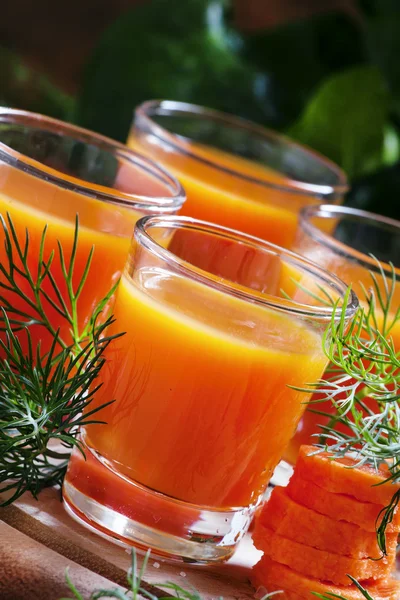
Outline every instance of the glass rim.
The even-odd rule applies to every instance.
[[[347,192],[349,188],[346,175],[342,169],[331,160],[314,150],[284,135],[246,119],[224,112],[199,105],[173,100],[147,100],[134,109],[134,125],[136,124],[135,116],[146,122],[152,134],[164,143],[168,144],[180,153],[188,156],[208,166],[243,180],[271,189],[303,195],[312,195],[322,197],[333,195],[342,195]],[[172,133],[154,121],[152,117],[162,110],[172,112],[180,112],[198,115],[214,121],[219,121],[235,128],[244,130],[270,141],[280,142],[288,147],[296,148],[311,159],[320,162],[337,175],[338,183],[334,185],[324,184],[315,184],[287,177],[290,184],[282,184],[250,176],[212,161],[185,147],[182,143],[178,134]]]
[[[48,167],[39,160],[31,158],[0,141],[0,159],[13,167],[63,188],[68,189],[107,202],[116,204],[134,209],[161,211],[166,213],[173,212],[181,208],[186,198],[186,194],[180,182],[166,169],[154,161],[130,149],[123,144],[103,135],[64,121],[36,113],[18,109],[14,109],[0,106],[0,123],[7,123],[46,130],[52,133],[58,134],[98,148],[111,154],[121,161],[121,162],[148,174],[171,191],[171,195],[151,196],[120,191],[114,188],[90,182],[75,176],[67,175],[53,167]]]
[[[362,221],[366,223],[370,222],[373,226],[377,227],[381,226],[392,231],[400,237],[400,221],[395,219],[360,209],[350,207],[325,204],[320,205],[304,207],[300,210],[298,225],[298,229],[301,229],[315,241],[324,245],[337,254],[346,258],[356,260],[365,268],[376,270],[380,270],[376,258],[353,248],[347,244],[336,239],[310,222],[312,218],[323,218],[327,219],[344,218],[350,218]],[[392,273],[391,262],[379,261],[379,264],[386,273]],[[400,275],[400,268],[393,265],[395,272]]]
[[[208,272],[186,261],[161,245],[149,234],[149,230],[153,228],[185,229],[200,232],[209,232],[242,244],[261,250],[266,251],[275,256],[286,259],[287,264],[300,266],[302,271],[307,273],[337,292],[339,296],[343,301],[349,288],[346,284],[335,275],[323,269],[317,264],[306,258],[291,251],[256,237],[216,224],[184,216],[160,216],[145,216],[137,221],[134,231],[134,240],[159,258],[172,265],[181,273],[187,277],[224,293],[249,302],[292,315],[317,319],[324,321],[338,320],[342,319],[342,306],[337,312],[335,307],[317,306],[299,303],[289,299],[268,294],[257,295],[257,291],[245,286],[240,289],[228,280],[218,280]],[[350,288],[345,314],[345,319],[351,319],[355,314],[359,304],[356,294]],[[129,266],[130,256],[127,263]]]

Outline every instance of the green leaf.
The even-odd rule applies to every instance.
[[[289,135],[314,148],[340,165],[347,173],[349,177],[353,178],[374,170],[383,164],[384,136],[389,111],[390,97],[381,73],[374,66],[364,66],[345,70],[328,78],[318,89],[300,118],[289,131]]]
[[[222,0],[152,0],[122,15],[105,33],[88,64],[78,104],[76,119],[80,124],[123,141],[127,138],[134,107],[146,99],[165,98],[201,104],[264,122],[268,121],[271,115],[267,97],[268,83],[258,70],[249,66],[237,53],[241,38],[227,25],[226,16],[230,4]]]
[[[297,118],[319,83],[331,74],[349,67],[362,64],[367,61],[362,27],[358,21],[345,13],[334,12],[327,14],[316,15],[311,18],[287,23],[274,28],[243,34],[241,53],[244,58],[257,67],[268,77],[271,100],[276,110],[275,120],[278,127],[287,127]]]

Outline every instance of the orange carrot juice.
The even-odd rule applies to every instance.
[[[392,272],[388,262],[393,262],[394,266],[400,267],[399,243],[400,239],[400,222],[373,214],[349,208],[322,206],[317,209],[308,209],[301,214],[298,233],[294,246],[295,251],[316,262],[325,269],[334,273],[352,287],[366,309],[369,307],[364,292],[370,293],[373,288],[373,281],[370,270],[374,272],[380,291],[385,299],[385,281],[378,269],[376,261],[370,256],[369,252],[380,260],[389,286],[392,280]],[[300,445],[315,442],[315,434],[321,433],[320,425],[328,424],[329,418],[310,412],[314,409],[330,414],[334,414],[334,407],[329,401],[310,407],[304,414],[297,431],[285,453],[285,459],[294,464]],[[400,305],[400,268],[395,268],[396,282],[387,324],[391,323]],[[400,351],[400,320],[386,334],[391,338],[397,351]],[[377,326],[383,331],[383,313],[376,301]],[[373,401],[366,398],[366,403],[373,409]]]
[[[187,502],[219,507],[245,506],[257,500],[271,475],[285,441],[299,417],[301,409],[300,393],[290,390],[285,386],[317,378],[326,363],[316,334],[284,317],[268,314],[260,322],[259,310],[249,311],[249,319],[257,319],[265,334],[255,343],[250,331],[244,328],[240,336],[229,333],[229,323],[234,312],[238,313],[237,300],[227,302],[227,316],[219,315],[212,324],[201,306],[195,317],[190,315],[191,289],[180,281],[157,279],[159,300],[152,298],[145,288],[155,283],[150,273],[141,290],[126,277],[122,279],[115,311],[115,331],[127,331],[112,355],[107,375],[102,378],[103,388],[95,403],[103,403],[106,398],[117,398],[118,402],[101,415],[110,427],[93,426],[87,429],[87,443],[103,455],[116,461],[124,474],[151,488]],[[211,303],[218,292],[208,291],[203,301]],[[141,369],[141,379],[137,380],[137,368]],[[134,327],[129,326],[133,315],[135,319]],[[142,394],[134,393],[139,386]]]
[[[80,332],[98,303],[119,279],[128,252],[134,225],[138,218],[149,212],[163,211],[163,201],[168,212],[179,207],[183,200],[183,192],[179,198],[180,185],[154,165],[130,152],[110,140],[53,120],[20,111],[1,109],[0,115],[0,159],[0,213],[11,232],[7,219],[11,219],[20,244],[25,244],[26,229],[29,235],[29,247],[27,263],[33,279],[37,278],[40,247],[43,230],[47,227],[43,260],[48,261],[51,253],[55,252],[51,272],[72,315],[73,309],[67,295],[67,289],[62,272],[58,243],[62,246],[68,269],[74,240],[75,220],[79,218],[78,247],[73,272],[73,287],[77,290],[92,248],[94,252],[86,283],[78,299],[76,321]],[[40,323],[43,317],[8,284],[7,277],[11,271],[4,243],[4,230],[0,227],[0,262],[5,270],[0,275],[0,288],[1,304],[6,308],[9,317],[26,321],[33,317]],[[60,330],[60,337],[65,344],[71,344],[71,323],[58,312],[51,301],[61,306],[49,278],[45,278],[38,293],[44,311],[54,331]],[[52,336],[46,328],[39,324],[30,324],[30,331],[35,345],[41,340],[43,350],[48,349]],[[34,295],[26,278],[14,271],[17,288],[33,301]],[[13,242],[14,261],[17,267],[23,267]],[[23,344],[26,338],[20,334]]]
[[[114,309],[115,322],[108,332],[126,331],[125,335],[112,342],[107,352],[107,362],[100,377],[101,388],[91,408],[115,398],[115,402],[102,411],[101,417],[108,425],[91,425],[85,428],[84,440],[89,452],[99,457],[108,468],[109,485],[101,485],[102,493],[97,493],[98,469],[80,460],[76,452],[72,459],[64,487],[67,503],[73,504],[75,499],[105,504],[111,510],[131,516],[120,510],[122,499],[113,495],[113,478],[121,478],[165,496],[168,501],[178,501],[215,511],[238,511],[257,504],[303,411],[304,394],[289,388],[319,378],[326,364],[321,338],[326,322],[318,322],[321,307],[312,307],[316,318],[300,318],[287,307],[298,305],[242,286],[239,275],[234,282],[213,273],[204,272],[154,243],[155,234],[137,234],[137,243],[151,244],[155,251],[138,247],[121,280]],[[213,227],[213,235],[208,235],[210,225],[176,219],[177,230],[194,236],[215,237],[215,245],[221,244],[224,253],[226,241],[243,247],[251,238]],[[255,247],[253,243],[254,260],[270,251],[269,246]],[[275,270],[286,258],[271,251]],[[149,219],[146,226],[157,231],[157,219]],[[100,523],[89,507],[90,519]],[[277,311],[274,301],[283,303]],[[160,227],[168,229],[165,219]]]
[[[237,118],[200,107],[176,102],[154,102],[146,103],[137,108],[135,119],[127,144],[167,166],[183,184],[187,193],[187,201],[182,214],[233,228],[286,247],[292,245],[297,225],[297,215],[302,206],[318,203],[325,197],[334,202],[340,201],[346,188],[346,178],[339,168],[311,151],[260,127]]]

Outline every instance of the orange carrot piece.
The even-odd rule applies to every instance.
[[[361,501],[379,504],[388,505],[396,491],[400,489],[400,485],[388,483],[381,485],[389,475],[389,470],[382,467],[377,471],[371,466],[354,467],[357,463],[354,459],[347,457],[333,460],[329,452],[314,454],[316,449],[312,446],[301,446],[295,470],[297,477],[311,481],[330,492],[350,495]]]
[[[351,584],[348,574],[361,581],[369,579],[383,579],[387,577],[393,568],[394,562],[393,557],[386,557],[376,561],[367,558],[359,559],[347,557],[317,549],[283,537],[268,528],[264,527],[262,536],[257,535],[257,547],[275,561],[288,566],[299,573],[337,585],[347,586]]]
[[[253,568],[251,580],[255,588],[263,588],[269,593],[274,591],[283,590],[283,594],[276,595],[276,600],[316,600],[316,598],[311,592],[313,591],[322,594],[336,594],[344,597],[349,600],[366,600],[354,585],[346,586],[337,586],[302,575],[296,572],[289,567],[274,561],[265,555]],[[363,586],[370,594],[374,600],[399,600],[400,596],[400,582],[390,578],[384,581],[379,581],[371,583],[364,583]]]
[[[368,532],[351,523],[340,521],[318,513],[297,503],[289,497],[285,488],[276,487],[273,491],[269,500],[265,504],[257,519],[253,539],[256,546],[258,538],[264,536],[264,527],[270,528],[279,535],[303,544],[333,553],[356,558],[374,558],[378,559],[381,555],[377,542],[375,532]],[[397,534],[387,535],[387,547],[389,556],[394,560],[397,541]]]
[[[318,485],[310,481],[299,478],[295,472],[290,481],[286,489],[289,496],[298,503],[321,514],[328,516],[339,521],[346,521],[357,525],[368,532],[374,532],[376,528],[376,522],[377,518],[384,506],[368,502],[362,502],[349,495],[328,492]],[[396,510],[393,520],[387,527],[387,533],[390,534],[400,531],[400,511]]]

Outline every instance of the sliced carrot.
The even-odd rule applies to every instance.
[[[289,496],[298,503],[319,513],[341,521],[345,521],[353,523],[365,530],[371,532],[375,531],[377,518],[384,506],[368,502],[364,502],[357,500],[352,496],[341,494],[328,492],[317,484],[300,478],[295,471],[286,489]],[[391,534],[400,530],[400,511],[396,510],[393,520],[387,527],[387,533]]]
[[[253,569],[252,576],[252,582],[255,588],[264,588],[267,593],[283,589],[284,593],[276,596],[276,600],[315,600],[316,598],[311,592],[313,591],[322,594],[334,594],[345,597],[348,600],[365,600],[365,597],[357,589],[354,585],[346,586],[337,586],[302,575],[296,572],[289,567],[274,561],[265,555],[256,565]],[[370,594],[374,600],[399,600],[400,596],[400,582],[390,578],[385,581],[379,581],[371,583],[364,583],[363,586]]]
[[[356,467],[357,462],[353,458],[347,457],[333,460],[328,451],[316,454],[314,446],[301,446],[296,466],[296,476],[315,483],[330,492],[346,494],[354,497],[358,500],[379,504],[388,505],[396,491],[400,488],[400,484],[383,483],[389,475],[389,470],[382,467],[378,470],[366,465]]]
[[[376,561],[367,558],[359,559],[343,556],[308,546],[281,536],[268,528],[264,527],[263,535],[257,535],[257,547],[275,561],[289,566],[294,570],[307,576],[338,585],[348,586],[351,582],[347,575],[348,573],[358,580],[377,579],[383,579],[387,577],[393,568],[394,562],[393,558],[386,557]]]
[[[268,527],[281,536],[288,538],[297,542],[336,554],[357,558],[379,558],[381,553],[377,544],[375,532],[368,532],[351,523],[340,521],[318,513],[297,503],[289,497],[285,488],[276,487],[273,491],[269,500],[265,504],[262,511],[258,516],[253,538],[255,545],[257,546],[258,537],[264,535],[264,527]],[[394,560],[397,541],[397,534],[387,535],[387,547],[389,556]]]

